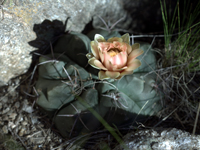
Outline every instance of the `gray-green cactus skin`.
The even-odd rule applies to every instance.
[[[38,80],[36,84],[36,88],[39,95],[39,99],[37,100],[37,104],[48,113],[48,115],[52,116],[57,110],[65,104],[73,101],[75,97],[74,97],[76,93],[80,93],[81,88],[84,88],[84,86],[90,87],[92,81],[90,79],[89,81],[91,75],[83,68],[78,65],[72,61],[66,56],[65,55],[59,56],[61,55],[56,53],[55,52],[54,57],[59,57],[59,60],[54,61],[49,63],[47,58],[52,56],[50,55],[46,55],[46,57],[40,57],[39,62],[41,63],[48,62],[44,64],[39,66],[39,76]]]
[[[156,59],[152,49],[149,44],[141,44],[140,48],[144,50],[144,54],[137,58],[141,60],[142,64],[132,75],[127,75],[118,80],[108,80],[102,81],[98,80],[97,74],[99,70],[98,70],[86,65],[88,60],[85,55],[90,51],[90,41],[88,37],[92,38],[96,32],[107,38],[107,39],[114,36],[120,36],[120,34],[116,32],[107,32],[99,30],[95,30],[87,36],[80,33],[73,32],[60,38],[54,48],[54,60],[52,59],[50,54],[43,57],[42,55],[39,60],[39,76],[36,85],[36,89],[39,96],[36,104],[41,107],[43,111],[47,113],[52,120],[58,130],[63,137],[67,138],[94,131],[98,129],[102,126],[100,122],[88,109],[88,108],[81,104],[77,97],[78,96],[84,100],[92,108],[104,119],[111,125],[121,126],[122,125],[130,125],[136,122],[142,122],[150,116],[154,115],[162,108],[160,102],[163,95],[157,93],[155,88],[156,82],[156,74],[150,73],[152,69],[156,69]]]
[[[55,115],[54,121],[56,124],[57,129],[58,129],[63,137],[76,136],[81,133],[87,133],[88,131],[92,131],[94,130],[100,125],[99,122],[92,114],[88,109],[88,108],[83,105],[82,105],[80,101],[77,100],[70,103],[61,109],[59,111],[56,116]],[[97,111],[99,112],[98,103],[98,91],[92,88],[90,88],[86,90],[88,91],[83,91],[81,95],[80,96],[85,102],[89,104],[91,108],[93,108]]]

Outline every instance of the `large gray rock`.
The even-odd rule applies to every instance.
[[[36,48],[41,48],[41,45],[36,45],[32,43],[35,47],[31,47],[28,42],[32,41],[37,37],[38,38],[39,33],[34,33],[33,29],[40,28],[43,33],[48,32],[49,24],[52,25],[51,20],[55,26],[58,26],[54,29],[59,29],[60,25],[63,31],[65,27],[64,23],[69,16],[70,18],[67,24],[67,29],[75,31],[82,31],[87,23],[91,20],[93,16],[98,15],[105,19],[105,16],[109,16],[114,19],[112,22],[119,20],[123,16],[127,16],[125,11],[123,9],[123,5],[122,0],[117,0],[113,2],[105,0],[60,0],[62,1],[48,0],[43,1],[41,0],[21,0],[11,1],[9,0],[4,2],[3,7],[3,15],[0,9],[0,17],[3,17],[4,13],[4,19],[0,23],[0,86],[6,84],[10,79],[19,75],[27,71],[30,65],[31,61],[31,56],[32,55],[28,54]],[[52,39],[54,33],[50,32],[49,38],[45,39],[40,37],[38,43],[45,42],[48,44]],[[45,24],[44,30],[41,26],[36,26],[40,24],[45,20],[49,20]],[[98,24],[102,21],[97,17],[93,19],[95,24]],[[124,24],[122,21],[121,28],[126,29],[129,23]],[[60,21],[64,25],[56,24]]]
[[[0,85],[6,84],[10,78],[14,77],[26,72],[26,70],[29,66],[31,62],[31,57],[29,54],[34,48],[29,46],[27,42],[36,37],[35,36],[35,35],[31,28],[20,18],[15,16],[12,14],[5,12],[4,13],[4,20],[0,22]]]
[[[197,149],[195,150],[200,149],[200,136],[198,135],[194,135],[194,136],[189,133],[185,131],[179,130],[174,128],[172,129],[164,129],[159,128],[155,129],[145,130],[140,130],[136,132],[132,132],[127,134],[123,139],[123,140],[127,146],[130,150],[188,150],[193,149],[191,150]],[[113,150],[121,150],[122,148],[123,147],[119,145]]]

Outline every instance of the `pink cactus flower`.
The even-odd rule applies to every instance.
[[[99,35],[101,34],[96,34],[94,38],[94,41],[91,41],[91,47],[92,53],[89,53],[86,55],[88,59],[88,63],[95,68],[99,69],[101,71],[97,74],[100,80],[105,79],[110,79],[108,78],[115,79],[119,79],[123,76],[125,75],[132,74],[134,70],[138,68],[141,64],[140,60],[136,59],[136,57],[137,57],[143,53],[143,50],[140,49],[140,44],[136,43],[131,46],[130,43],[130,38],[128,33],[120,37],[115,37],[111,38],[106,41],[103,36]]]

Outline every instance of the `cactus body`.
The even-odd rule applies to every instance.
[[[54,56],[58,60],[47,62],[51,56],[50,54],[45,57],[40,57],[39,61],[42,63],[39,67],[39,77],[36,86],[37,91],[39,95],[37,103],[52,119],[53,122],[63,137],[71,137],[90,132],[95,130],[101,126],[99,120],[95,118],[93,114],[76,99],[77,96],[81,97],[92,108],[97,112],[111,125],[129,125],[137,121],[142,121],[152,115],[154,115],[161,109],[160,98],[164,95],[158,95],[154,87],[156,83],[156,73],[147,74],[153,70],[151,69],[156,69],[156,61],[155,56],[149,44],[141,44],[140,48],[144,50],[144,54],[138,57],[142,63],[141,67],[135,70],[133,74],[125,76],[118,80],[107,80],[103,82],[94,83],[98,80],[97,76],[98,70],[89,66],[86,67],[88,60],[85,55],[91,50],[89,46],[90,42],[89,38],[83,34],[72,32],[71,34],[62,36],[58,41],[54,48]],[[105,37],[109,38],[113,36],[120,36],[119,33],[115,32],[108,33],[103,31]],[[89,34],[92,37],[96,31]],[[79,55],[81,52],[83,55]]]
[[[76,100],[71,103],[70,103],[61,109],[60,110],[55,117],[54,120],[56,126],[62,135],[64,137],[77,136],[80,132],[85,133],[89,131],[91,131],[97,128],[99,124],[98,120],[92,115],[90,111],[88,111],[86,107],[81,104],[78,100]],[[98,103],[98,94],[97,90],[93,89],[88,89],[88,90],[83,92],[83,93],[79,96],[83,98],[85,102],[89,104],[91,107],[95,107]]]

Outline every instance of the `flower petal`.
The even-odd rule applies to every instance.
[[[106,58],[105,56],[105,60],[103,64],[107,69],[108,70],[112,71],[112,66],[113,66],[111,62],[110,61],[106,59]],[[104,55],[107,56],[109,55]]]
[[[119,37],[114,37],[110,38],[106,41],[108,42],[112,42],[116,41],[121,42],[123,41],[123,39]]]
[[[113,41],[113,44],[114,48],[120,49],[121,50],[125,50],[126,48],[124,44],[122,44],[122,42],[117,41]]]
[[[107,76],[106,77],[105,71],[99,71],[98,76],[100,80],[107,79],[111,78]]]
[[[95,55],[93,56],[97,58],[97,59],[101,58],[99,56],[98,45],[95,44],[95,41],[92,41],[90,42],[92,54]]]
[[[124,40],[122,41],[130,45],[130,37],[128,33],[127,33],[122,36],[120,37]]]
[[[124,71],[119,75],[121,76],[133,74],[133,71]]]
[[[95,56],[91,53],[87,53],[89,54],[86,54],[86,56],[89,60],[90,59]]]
[[[140,55],[143,54],[144,51],[140,49],[136,49],[134,50],[129,54],[127,62],[132,61],[130,60],[134,59]]]
[[[88,63],[92,66],[97,69],[100,69],[107,70],[107,68],[105,68],[101,62],[94,57],[90,59],[89,59]]]
[[[110,60],[111,60],[111,56],[106,52],[103,52],[103,57],[104,61],[102,62],[105,67],[109,70],[112,70],[112,64]]]
[[[106,41],[103,36],[99,34],[95,34],[95,37],[94,38],[97,43],[100,42],[105,42]]]
[[[124,67],[127,63],[127,55],[126,50],[125,52],[121,52],[117,54],[117,55],[110,58],[110,63],[111,61],[112,65],[117,65],[118,67],[117,66],[118,69]]]
[[[127,68],[129,67],[125,66],[123,68],[119,68],[118,70],[117,64],[115,67],[114,64],[112,70],[115,71],[119,72],[118,71],[120,72],[126,69]]]
[[[104,55],[102,51],[99,51],[99,54],[101,62],[104,62]]]
[[[123,71],[118,78],[115,79],[121,79],[123,76],[133,74],[133,71]]]
[[[132,45],[130,45],[126,43],[128,56],[132,51],[133,50],[131,46]]]
[[[105,42],[100,42],[99,44],[98,42],[98,47],[100,51],[105,52],[106,50],[106,53],[109,49],[114,48],[114,47],[113,43]]]
[[[114,47],[122,51],[126,51],[127,55],[128,54],[132,51],[132,47],[128,44],[124,42],[120,42],[114,41],[113,44]]]
[[[138,43],[136,43],[132,45],[132,50],[137,49],[141,48],[140,47],[140,44]]]
[[[122,51],[127,51],[127,45],[129,45],[123,42],[113,41],[113,47],[118,49]]]
[[[105,73],[106,77],[107,76],[113,79],[114,79],[120,76],[120,73],[119,72],[107,71]]]
[[[116,78],[118,80],[122,78],[124,76],[120,76]]]
[[[141,61],[137,59],[132,59],[132,60],[128,62],[127,66],[128,68],[123,71],[132,71],[136,69],[141,65]]]

